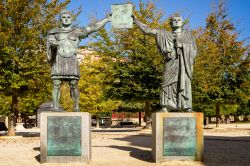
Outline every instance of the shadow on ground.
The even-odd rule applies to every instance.
[[[35,158],[40,164],[40,154],[39,154],[35,156]]]
[[[40,161],[40,154],[39,154],[35,156],[35,158],[39,163]],[[38,151],[40,151],[40,147],[34,147],[33,150]]]
[[[97,133],[103,133],[108,132],[112,133],[113,131],[113,133],[120,132],[124,133],[125,132],[131,132],[140,131],[140,129],[132,128],[126,128],[128,129],[120,128],[121,129],[118,128],[116,129],[92,129],[92,132]]]
[[[144,133],[142,134],[134,135],[130,135],[125,137],[119,138],[112,138],[115,140],[130,142],[128,143],[132,146],[147,148],[150,148],[151,151],[151,134]]]
[[[150,162],[151,163],[153,162],[151,152],[151,134],[148,134],[144,133],[146,134],[130,135],[120,138],[111,138],[115,140],[129,142],[129,146],[112,145],[108,146],[101,146],[104,147],[113,148],[125,151],[129,151],[131,157],[144,161]],[[114,132],[124,131],[128,132],[129,131],[122,129],[124,130],[119,130]],[[93,146],[96,147],[101,147],[99,146]],[[137,131],[139,130],[135,130],[133,131]],[[130,129],[129,132],[131,131],[132,132]],[[113,129],[112,131],[114,131]]]
[[[112,145],[108,146],[92,146],[95,147],[102,147],[113,148],[125,151],[129,151],[130,152],[130,156],[137,159],[151,163],[153,163],[152,157],[151,154],[151,150],[145,150],[138,148],[130,146],[123,146],[115,145]]]
[[[33,150],[38,151],[40,151],[40,147],[34,147]]]
[[[151,163],[153,162],[151,152],[151,150],[145,150],[138,148],[135,147],[123,146],[112,145],[107,147],[112,148],[114,148],[126,151],[129,151],[130,152],[130,156],[137,159],[144,161],[150,162]]]
[[[204,165],[209,166],[235,166],[246,165],[250,165],[250,159],[249,155],[250,151],[250,136],[233,137],[213,136],[205,136],[204,145],[204,162],[203,160]]]
[[[17,135],[25,137],[40,137],[40,133],[38,132],[16,132],[16,136]]]
[[[250,165],[250,156],[249,158],[250,150],[250,136],[233,137],[213,136],[204,136],[204,159],[202,164],[206,166],[231,166]],[[130,151],[130,156],[147,162],[153,162],[152,158],[151,149],[151,134],[140,134],[138,135],[131,135],[120,138],[113,138],[114,140],[125,141],[130,144],[127,146],[122,146],[116,145],[106,146],[104,147],[114,148],[126,151]]]

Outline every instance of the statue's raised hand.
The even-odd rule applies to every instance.
[[[58,46],[58,43],[54,36],[49,36],[48,41],[51,46],[56,47]]]
[[[105,18],[109,19],[107,20],[111,22],[112,20],[112,13],[107,14],[107,17]]]
[[[133,14],[131,16],[133,20],[133,24],[134,22],[136,24],[138,21],[137,17]]]
[[[58,45],[58,44],[57,40],[51,40],[49,41],[52,46],[57,47]]]
[[[134,14],[131,15],[131,16],[133,20],[134,22],[136,18]]]

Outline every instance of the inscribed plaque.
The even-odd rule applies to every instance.
[[[82,121],[80,116],[63,116],[59,117],[53,116],[48,116],[47,122],[47,130],[48,128],[47,137],[47,155],[50,156],[81,156],[82,152],[81,141],[81,133],[82,135],[81,128],[82,124],[81,126]]]
[[[163,156],[195,156],[196,154],[196,119],[192,117],[168,117],[163,119],[163,128],[164,132],[163,139]]]
[[[119,4],[115,5],[112,5],[112,19],[111,23],[112,29],[121,28],[132,28],[133,26],[133,20],[131,16],[132,16],[132,11],[133,9],[132,4]]]

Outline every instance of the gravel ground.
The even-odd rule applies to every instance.
[[[186,161],[173,161],[157,164],[153,163],[151,155],[151,130],[129,129],[107,129],[93,130],[92,135],[92,161],[88,164],[77,163],[65,164],[41,164],[45,166],[65,166],[63,165],[76,166],[80,165],[99,166],[144,166],[162,165],[171,166],[216,166],[233,166],[250,165],[250,126],[249,128],[244,125],[244,127],[232,126],[225,128],[225,127],[218,129],[204,129],[204,162]],[[39,159],[40,157],[40,139],[37,134],[33,133],[35,137],[24,137],[13,139],[4,139],[0,138],[0,166],[33,166],[40,165]]]

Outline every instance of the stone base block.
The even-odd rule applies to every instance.
[[[16,132],[21,132],[26,130],[23,125],[25,124],[23,123],[16,123],[16,127],[15,128]]]
[[[192,160],[201,161],[203,156],[203,113],[197,113],[199,112],[191,113],[164,113],[161,112],[152,114],[153,123],[152,126],[152,150],[153,158],[155,162],[162,162],[170,160]]]
[[[89,113],[77,112],[41,112],[41,121],[40,142],[40,146],[41,144],[40,151],[41,152],[40,159],[41,163],[59,163],[82,162],[87,162],[91,160],[91,116]]]

